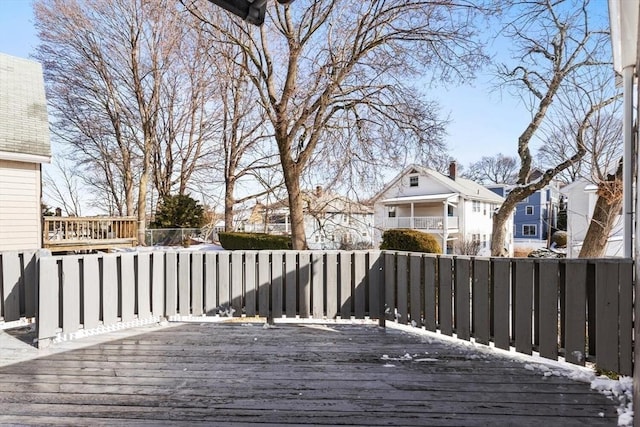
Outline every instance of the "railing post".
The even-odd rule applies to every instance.
[[[378,300],[379,326],[384,328],[386,325],[386,315],[385,310],[386,308],[385,299],[386,294],[385,265],[384,258],[385,260],[385,251],[380,251],[378,257],[379,257],[378,262]]]

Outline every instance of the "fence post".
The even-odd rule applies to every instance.
[[[385,263],[384,261],[386,253],[384,252],[378,252],[378,258],[376,262],[378,266],[378,302],[379,324],[380,327],[386,327],[386,318],[385,307],[386,309],[385,298],[386,294]]]
[[[51,340],[55,335],[59,326],[59,282],[58,259],[51,257],[41,257],[40,262],[38,285],[38,298],[36,324],[38,343],[38,348],[43,348],[48,346]]]

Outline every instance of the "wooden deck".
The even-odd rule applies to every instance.
[[[163,327],[143,328],[101,337],[99,342],[93,337],[53,345],[50,349],[36,350],[18,339],[29,340],[31,335],[13,336],[0,332],[0,424],[21,425],[294,425],[387,425],[410,426],[445,425],[509,425],[524,426],[617,425],[616,403],[591,389],[589,385],[560,376],[547,376],[523,361],[433,337],[419,336],[391,328],[382,329],[374,325],[317,325],[285,324],[266,329],[262,323],[181,323]],[[42,357],[28,360],[39,351]]]
[[[137,219],[132,217],[54,217],[43,217],[43,248],[47,249],[54,253],[65,252],[102,250],[125,247],[133,247],[137,245]]]

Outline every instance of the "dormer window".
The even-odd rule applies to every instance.
[[[409,186],[412,187],[418,187],[419,182],[419,178],[418,175],[414,175],[409,177]]]

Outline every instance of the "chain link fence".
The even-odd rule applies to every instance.
[[[145,233],[145,244],[148,246],[181,246],[193,244],[217,244],[219,243],[217,230],[206,228],[175,228],[173,229],[147,229]]]

